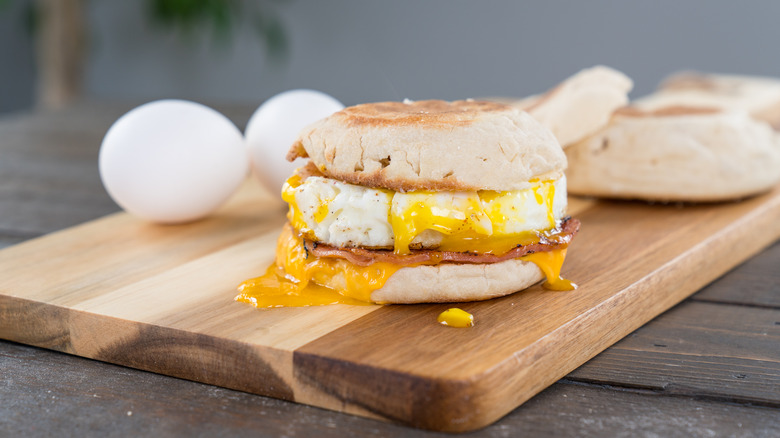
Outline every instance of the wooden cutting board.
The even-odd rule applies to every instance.
[[[284,220],[284,206],[249,181],[234,199],[210,219],[181,226],[152,226],[121,212],[0,251],[0,338],[183,378],[317,406],[436,430],[467,431],[490,424],[581,364],[780,237],[780,189],[739,203],[700,205],[657,205],[570,199],[570,212],[582,220],[582,229],[571,246],[563,274],[581,285],[575,292],[552,292],[537,286],[505,298],[457,305],[475,316],[474,328],[458,329],[437,325],[436,316],[451,305],[333,306],[261,310],[233,301],[236,284],[262,273],[273,258],[276,237]]]

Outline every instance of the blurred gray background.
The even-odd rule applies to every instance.
[[[636,81],[634,97],[650,92],[665,75],[683,69],[780,76],[780,58],[777,43],[780,39],[780,1],[609,1],[424,1],[296,0],[263,2],[263,11],[277,17],[287,37],[288,46],[282,58],[269,57],[266,45],[248,20],[235,20],[229,39],[217,40],[210,28],[199,29],[186,36],[155,25],[144,1],[98,0],[84,3],[86,22],[86,51],[81,98],[105,100],[146,100],[174,97],[206,102],[258,104],[274,94],[292,88],[312,88],[327,92],[346,104],[384,100],[436,98],[450,99],[484,96],[522,96],[540,92],[580,69],[601,63],[622,70]],[[33,33],[28,30],[25,17],[30,1],[7,0],[0,2],[0,113],[31,108],[36,104],[36,81],[41,72],[34,54]]]

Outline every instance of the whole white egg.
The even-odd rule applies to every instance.
[[[300,160],[290,164],[284,157],[303,128],[344,108],[343,104],[334,98],[319,91],[304,89],[297,89],[280,93],[267,100],[254,112],[247,125],[245,136],[254,173],[268,190],[275,194],[279,194],[284,181],[291,175],[294,169],[301,166]]]
[[[109,129],[102,142],[99,157],[99,168],[102,181],[111,198],[128,212],[151,221],[163,223],[178,223],[192,221],[208,215],[229,198],[246,178],[250,166],[241,132],[227,117],[209,107],[193,102],[181,100],[159,100],[139,106],[119,118]]]

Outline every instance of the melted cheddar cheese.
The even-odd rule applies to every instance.
[[[542,237],[554,240],[556,236],[546,234],[556,226],[555,201],[555,180],[533,181],[530,189],[517,191],[441,192],[420,191],[407,193],[397,193],[382,189],[369,189],[337,182],[316,192],[316,202],[308,202],[309,209],[300,207],[297,196],[305,180],[294,174],[284,185],[282,197],[289,204],[288,223],[278,240],[275,263],[260,277],[248,280],[240,285],[237,300],[262,308],[307,306],[333,304],[371,304],[371,293],[382,288],[392,274],[405,266],[379,261],[363,268],[340,258],[319,258],[308,253],[303,244],[303,237],[318,241],[314,227],[332,217],[336,217],[330,228],[339,229],[338,216],[349,202],[372,206],[371,212],[360,218],[378,230],[391,233],[395,254],[410,254],[410,247],[418,236],[433,232],[437,238],[436,250],[502,255],[517,246],[538,243]],[[559,276],[566,253],[565,248],[529,254],[519,259],[537,264],[546,279],[543,287],[554,290],[571,290],[577,286]],[[534,221],[545,224],[542,230],[523,228],[529,206],[543,206],[543,211],[536,207],[537,212],[547,213]],[[350,190],[347,200],[335,201],[346,190]]]
[[[442,242],[456,240],[463,236],[489,236],[493,234],[493,227],[490,218],[484,209],[477,193],[447,193],[421,191],[404,194],[402,202],[394,201],[389,214],[389,221],[391,225],[394,239],[394,253],[399,254],[410,254],[409,246],[418,235],[427,230],[433,230],[443,235]]]
[[[389,277],[403,266],[386,263],[375,263],[367,267],[357,266],[343,259],[314,257],[306,251],[301,237],[287,224],[278,239],[275,264],[268,268],[263,276],[247,280],[239,286],[239,294],[235,299],[261,308],[276,307],[295,307],[332,304],[371,304],[371,292],[382,287]]]
[[[406,198],[402,208],[391,208],[390,219],[395,240],[394,249],[395,254],[410,254],[409,244],[424,231],[433,230],[443,234],[436,249],[441,251],[472,252],[483,254],[504,254],[516,246],[538,243],[540,232],[535,230],[516,232],[511,223],[524,220],[518,210],[522,211],[532,193],[537,203],[546,207],[547,213],[547,229],[556,227],[556,222],[553,215],[553,199],[555,192],[553,181],[545,181],[534,186],[531,190],[510,192],[483,191],[459,194],[459,198],[453,195],[452,201],[445,203],[438,199],[436,192],[414,192],[405,194]]]
[[[288,224],[284,229],[278,240],[275,263],[269,267],[263,276],[244,281],[239,287],[239,294],[235,299],[252,305],[258,308],[315,306],[319,305],[340,304],[365,305],[372,303],[371,294],[382,287],[392,274],[405,266],[395,264],[378,262],[366,267],[357,266],[345,260],[336,258],[319,258],[307,253],[301,236]],[[543,287],[553,290],[570,290],[576,288],[574,284],[560,277],[560,271],[566,255],[566,248],[521,256],[520,260],[532,262],[538,266],[545,276],[546,280]]]

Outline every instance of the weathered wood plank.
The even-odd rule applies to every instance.
[[[23,156],[17,156],[3,148],[3,158],[0,162],[0,211],[4,211],[0,218],[0,229],[10,230],[26,233],[45,233],[80,223],[119,210],[103,189],[99,178],[96,160],[86,161],[80,158],[44,156],[40,159],[32,152],[26,151]],[[93,153],[97,156],[97,145]],[[5,138],[0,130],[0,137]]]
[[[780,257],[780,241],[759,255],[739,266],[714,283],[693,296],[692,300],[736,304],[740,304],[776,308],[780,308]]]
[[[34,237],[38,237],[38,234],[25,234],[13,232],[5,232],[0,231],[0,249],[17,244]]]
[[[754,407],[700,400],[687,397],[666,397],[644,391],[625,391],[588,385],[584,386],[568,384],[562,382],[554,385],[518,409],[502,424],[509,423],[507,436],[560,437],[572,436],[585,437],[610,437],[614,436],[631,437],[641,436],[650,437],[776,437],[780,431],[780,410],[776,408]]]
[[[0,210],[0,230],[9,230],[31,234],[47,233],[78,224],[119,210],[118,206],[111,200],[103,188],[98,173],[97,158],[102,139],[111,124],[121,115],[136,106],[132,104],[84,104],[67,111],[49,111],[6,116],[0,119]],[[251,113],[251,108],[244,106],[223,106],[217,108],[243,126]]]
[[[0,217],[0,229],[28,233],[45,233],[77,224],[119,210],[103,189],[98,175],[97,156],[102,137],[112,122],[122,112],[109,107],[102,111],[96,111],[86,114],[81,111],[56,111],[26,115],[15,115],[0,119],[0,146],[3,158],[0,162],[0,209],[3,213]]]
[[[780,310],[689,301],[667,312],[636,331],[567,376],[574,380],[621,386],[647,388],[669,394],[680,394],[697,397],[707,397],[780,407]]]
[[[325,437],[368,436],[427,438],[453,435],[418,430],[287,402],[97,362],[13,343],[0,341],[0,394],[0,429],[11,436],[27,436],[67,431],[74,435],[115,436],[208,436],[212,437],[317,436]],[[479,431],[461,436],[493,438],[515,436],[553,437],[562,436],[602,437],[619,436],[708,437],[715,436],[746,437],[772,437],[780,434],[780,409],[744,406],[682,397],[668,397],[648,391],[619,391],[588,385],[557,383],[493,425]]]
[[[31,132],[53,131],[60,132],[68,131],[95,132],[103,134],[112,123],[123,114],[148,101],[128,101],[118,102],[96,101],[83,101],[63,109],[49,109],[3,114],[0,118],[0,130],[9,130]],[[228,103],[217,103],[208,105],[227,116],[242,130],[256,107],[252,105]]]

